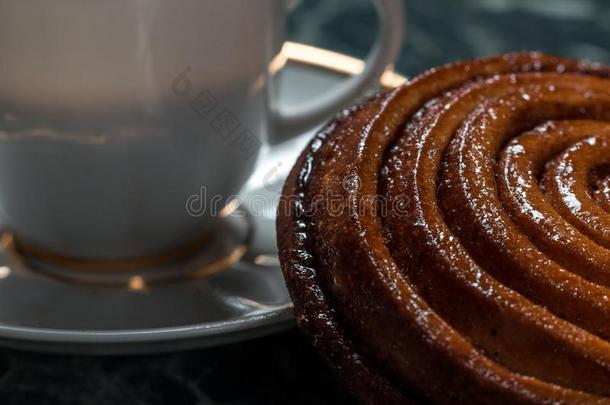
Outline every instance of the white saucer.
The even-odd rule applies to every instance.
[[[229,266],[219,271],[173,281],[150,283],[136,274],[120,288],[68,281],[63,277],[32,270],[13,251],[10,238],[0,239],[0,346],[47,352],[100,354],[148,353],[217,345],[264,335],[293,325],[290,300],[284,284],[276,254],[275,231],[275,206],[284,178],[301,150],[312,135],[312,130],[291,141],[264,151],[258,167],[242,193],[243,207],[254,207],[257,211],[248,213],[239,208],[224,220],[223,239],[214,240],[215,252],[224,251],[230,258],[232,245],[243,248]],[[349,74],[356,74],[362,67],[362,61],[329,51],[288,42],[283,51],[288,62],[281,72],[280,97],[283,103],[297,103],[327,91]],[[405,78],[387,71],[381,83],[386,87],[398,84]]]

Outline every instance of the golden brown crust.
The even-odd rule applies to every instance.
[[[355,396],[365,403],[404,403],[421,397],[439,403],[584,403],[610,403],[610,273],[608,201],[604,193],[605,175],[591,181],[591,172],[610,162],[610,89],[609,70],[596,65],[534,53],[521,53],[463,62],[431,70],[398,89],[342,113],[311,141],[289,176],[278,211],[278,239],[281,263],[300,326],[312,337],[315,346],[334,365]]]

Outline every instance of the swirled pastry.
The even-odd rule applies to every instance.
[[[359,400],[364,403],[402,403],[424,399],[437,403],[610,403],[610,131],[610,70],[595,64],[534,53],[520,53],[456,63],[431,70],[389,93],[381,94],[343,112],[311,141],[287,179],[278,214],[278,237],[282,266],[300,326],[312,337],[315,347],[326,357]]]

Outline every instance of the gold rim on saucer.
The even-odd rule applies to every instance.
[[[364,70],[365,64],[363,60],[347,55],[333,51],[299,43],[287,41],[284,44],[280,53],[272,63],[270,68],[271,72],[278,71],[288,62],[298,63],[336,72],[342,74],[350,76],[359,74]],[[393,66],[389,66],[379,79],[379,83],[382,88],[390,89],[404,84],[408,79],[404,76],[394,71]]]

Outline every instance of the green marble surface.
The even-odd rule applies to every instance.
[[[396,70],[411,76],[437,65],[458,60],[505,52],[527,50],[541,51],[567,56],[586,58],[599,62],[610,63],[610,2],[606,0],[405,0],[407,27],[402,52],[396,64]],[[315,45],[330,48],[359,57],[364,57],[374,40],[377,29],[377,18],[370,0],[302,0],[288,22],[289,38]]]
[[[296,329],[270,337],[220,348],[152,356],[120,357],[98,357],[43,355],[0,349],[0,404],[91,404],[116,405],[275,404],[334,404],[351,403],[350,399],[300,333]],[[531,49],[610,62],[610,2],[598,0],[409,0],[406,4],[408,27],[403,50],[396,66],[400,72],[413,75],[435,65],[455,60],[508,51]],[[368,0],[303,0],[288,21],[288,35],[290,39],[325,47],[361,57],[365,56],[373,41],[377,26],[373,7]]]

